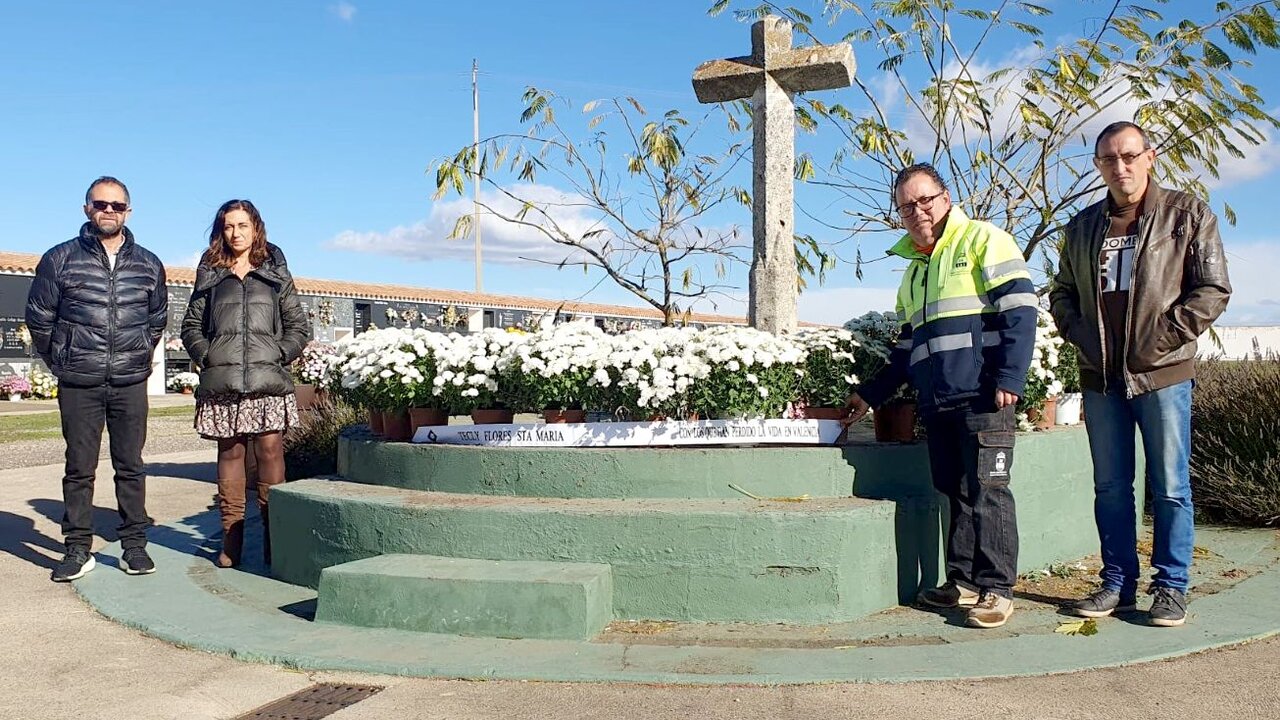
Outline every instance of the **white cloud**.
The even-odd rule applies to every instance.
[[[339,18],[345,22],[352,22],[358,10],[354,5],[344,0],[330,6],[330,11]]]
[[[1224,325],[1280,325],[1280,291],[1275,282],[1274,259],[1280,251],[1280,239],[1237,244],[1230,241],[1229,237],[1224,241],[1233,293],[1228,308],[1218,323]],[[1223,228],[1224,234],[1231,231],[1227,228]]]
[[[806,291],[799,296],[798,307],[798,315],[801,320],[832,325],[840,325],[869,311],[891,311],[895,308],[897,288],[865,287],[825,287]]]
[[[332,248],[394,256],[415,260],[472,260],[475,246],[471,237],[451,240],[447,239],[458,217],[470,214],[473,206],[471,198],[456,198],[434,204],[427,218],[411,225],[403,225],[384,231],[342,231],[327,244]],[[480,220],[481,244],[485,263],[521,264],[529,259],[551,262],[559,262],[577,256],[572,249],[556,244],[535,228],[508,222],[483,213]],[[511,188],[512,194],[538,204],[547,203],[547,211],[559,226],[571,234],[580,235],[598,227],[598,223],[581,208],[574,206],[574,198],[552,187],[532,184],[524,184]],[[515,215],[520,205],[510,198],[482,191],[481,201],[503,214]],[[527,220],[535,221],[535,213],[528,213]]]
[[[204,249],[200,249],[192,252],[175,258],[172,254],[166,264],[175,267],[196,268],[204,253]]]
[[[1215,179],[1205,174],[1205,185],[1211,189],[1220,188],[1258,178],[1272,172],[1280,163],[1280,144],[1274,134],[1264,129],[1261,133],[1265,140],[1259,145],[1250,145],[1237,140],[1235,144],[1245,153],[1245,158],[1236,158],[1220,150],[1218,166],[1219,178]],[[1278,109],[1271,109],[1267,111],[1275,115]]]

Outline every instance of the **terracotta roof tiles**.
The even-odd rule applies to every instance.
[[[297,289],[304,294],[340,296],[361,299],[426,302],[473,307],[532,310],[560,310],[575,314],[605,315],[630,318],[661,319],[661,313],[657,309],[584,302],[550,300],[549,299],[376,283],[365,283],[296,277]],[[35,254],[0,251],[0,272],[29,275],[33,274],[41,256]],[[195,273],[193,268],[166,266],[167,279],[172,285],[194,285]],[[742,317],[716,314],[696,313],[691,316],[694,322],[722,324],[741,324],[746,321]],[[813,323],[801,323],[807,326]]]

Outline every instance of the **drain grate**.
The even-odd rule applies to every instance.
[[[233,720],[318,720],[370,697],[384,689],[379,686],[320,683],[275,701],[242,715],[238,716]]]

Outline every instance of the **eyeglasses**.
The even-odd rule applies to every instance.
[[[109,208],[117,213],[123,213],[129,209],[128,203],[124,202],[112,201],[94,200],[89,203],[96,211],[105,211]]]
[[[896,207],[897,212],[904,217],[911,217],[918,213],[928,211],[936,199],[942,196],[947,191],[943,190],[936,194],[919,199],[915,201],[901,204]]]
[[[1150,150],[1145,150],[1139,153],[1125,153],[1118,155],[1095,156],[1094,160],[1097,165],[1105,167],[1113,165],[1119,162],[1126,166],[1133,165],[1137,160],[1145,155]]]

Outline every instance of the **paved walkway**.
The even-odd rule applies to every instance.
[[[54,399],[25,399],[21,401],[0,401],[0,415],[9,415],[54,412],[58,411],[58,401]],[[149,408],[168,407],[195,406],[194,395],[187,395],[175,393],[169,393],[162,395],[148,396]]]
[[[230,718],[321,679],[387,684],[387,691],[334,715],[335,719],[405,717],[442,718],[518,717],[539,718],[655,717],[666,718],[922,716],[941,712],[946,718],[1007,717],[1033,718],[1280,717],[1280,640],[1271,639],[1175,659],[1117,668],[1047,676],[997,680],[769,687],[442,681],[371,675],[299,671],[175,647],[112,622],[90,609],[70,586],[50,584],[47,573],[58,553],[58,466],[0,472],[0,583],[6,611],[0,615],[0,649],[8,671],[0,675],[0,718]],[[149,509],[161,524],[199,516],[208,509],[213,492],[211,458],[203,451],[153,457]],[[169,559],[154,577],[126,578],[105,561],[90,577],[107,581],[135,581],[133,593],[186,574],[199,565]],[[115,522],[110,484],[104,475],[99,487],[97,525],[109,541]],[[1220,631],[1199,613],[1186,628],[1158,632],[1198,635]],[[994,651],[973,656],[974,665],[1004,661]],[[1097,637],[1068,639],[1083,646],[1106,636],[1110,627]],[[1256,598],[1259,605],[1280,605],[1273,596]]]

